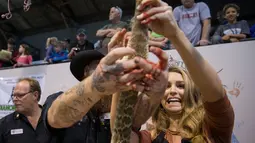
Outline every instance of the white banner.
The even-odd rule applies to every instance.
[[[14,88],[16,84],[18,79],[22,77],[0,77],[0,119],[5,116],[13,112],[15,109],[13,105],[12,99],[11,96]],[[42,93],[43,91],[45,80],[45,75],[41,74],[42,75],[35,75],[23,76],[25,77],[29,77],[37,80],[39,83],[41,87]]]

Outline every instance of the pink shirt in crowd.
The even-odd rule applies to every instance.
[[[17,63],[26,64],[32,64],[32,56],[30,55],[26,55],[28,56],[20,56],[16,59]]]

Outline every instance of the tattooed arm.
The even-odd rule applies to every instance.
[[[117,60],[122,58],[128,55],[134,55],[135,52],[132,48],[117,48],[108,53],[100,62],[91,76],[90,76],[76,86],[64,93],[54,101],[48,111],[47,117],[48,123],[51,127],[56,128],[64,128],[68,127],[72,125],[79,120],[89,111],[92,106],[96,103],[103,97],[107,95],[112,95],[113,93],[130,90],[133,85],[127,84],[131,81],[135,81],[140,80],[144,77],[144,74],[152,73],[152,65],[147,62],[148,61],[140,59],[138,63],[136,61],[138,57],[129,60],[123,61],[116,63]],[[143,71],[139,71],[133,72],[136,68],[144,69]],[[142,85],[138,88],[144,88]],[[155,74],[158,72],[154,72]]]
[[[49,125],[54,128],[64,128],[68,127],[72,125],[79,120],[89,111],[91,107],[101,99],[101,96],[91,88],[91,77],[88,77],[77,85],[61,95],[54,101],[49,109],[47,114],[48,114],[47,118],[48,122]]]

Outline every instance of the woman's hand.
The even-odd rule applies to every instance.
[[[126,29],[123,29],[119,31],[113,36],[108,44],[108,52],[112,51],[113,49],[121,47],[125,47],[124,43],[123,42],[125,36],[127,32]]]
[[[136,82],[136,84],[132,83],[136,86],[136,90],[144,93],[151,98],[152,101],[156,102],[160,101],[161,97],[163,97],[168,84],[168,76],[167,67],[168,57],[166,53],[159,48],[153,47],[152,46],[149,50],[156,55],[159,59],[159,63],[155,65],[156,64],[152,64],[148,65],[146,71],[152,71],[151,74],[146,74],[142,81],[141,81]],[[140,58],[139,61],[140,62],[143,64],[145,59]]]
[[[148,93],[148,95],[152,95],[164,93],[166,87],[167,79],[167,74],[164,72],[167,67],[168,58],[167,54],[158,48],[150,48],[150,52],[154,53],[159,59],[159,62],[157,63],[150,62],[145,59],[138,57],[133,58],[135,59],[125,60],[118,60],[125,56],[135,54],[134,50],[124,46],[126,46],[130,38],[131,33],[124,29],[116,33],[108,44],[108,48],[109,52],[101,61],[93,75],[94,88],[98,91],[103,93],[107,92],[107,95],[112,94],[116,92],[119,92],[132,89],[138,91]]]
[[[148,25],[152,30],[153,31],[166,37],[171,40],[171,38],[176,36],[180,30],[175,19],[172,11],[172,7],[170,6],[166,3],[162,1],[149,0],[145,0],[143,1],[142,1],[141,5],[139,5],[137,9],[144,12],[142,14],[137,16],[137,19],[141,21],[142,24],[148,24]],[[146,6],[150,6],[149,5],[153,6],[149,9],[145,11],[144,10]]]

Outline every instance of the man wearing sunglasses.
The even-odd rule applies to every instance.
[[[110,23],[106,25],[102,28],[97,31],[96,36],[102,39],[101,46],[103,48],[107,48],[107,46],[114,34],[121,30],[123,28],[128,29],[129,27],[129,25],[125,22],[121,21],[122,15],[122,9],[120,7],[116,6],[117,7],[113,7],[110,9],[109,18]]]
[[[18,81],[11,97],[15,106],[15,112],[6,116],[0,120],[0,143],[15,143],[19,142],[26,143],[35,143],[39,141],[41,143],[48,143],[52,139],[48,135],[46,131],[43,123],[41,114],[42,112],[42,108],[38,103],[40,99],[41,95],[41,89],[38,81],[31,78],[23,78]]]

